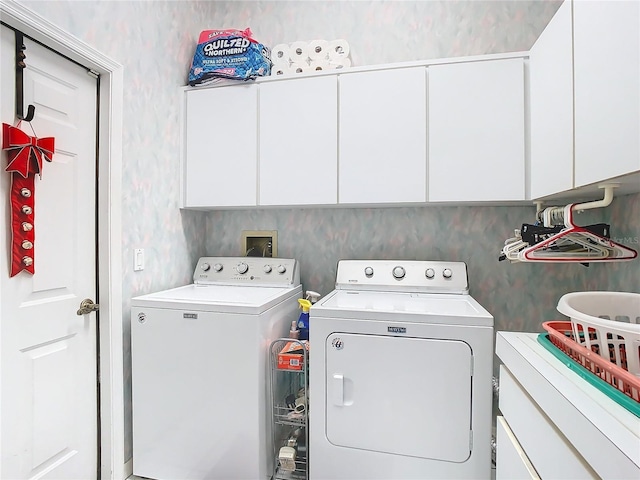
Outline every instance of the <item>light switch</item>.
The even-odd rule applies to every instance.
[[[136,249],[134,249],[134,271],[140,271],[144,269],[144,249],[140,248]]]

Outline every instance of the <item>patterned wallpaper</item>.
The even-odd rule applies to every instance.
[[[241,230],[278,229],[279,254],[300,260],[304,287],[325,294],[331,290],[338,258],[377,258],[459,260],[468,263],[472,294],[495,316],[497,329],[539,331],[539,321],[556,317],[555,305],[561,293],[588,288],[640,290],[636,264],[593,265],[588,268],[578,265],[507,264],[496,260],[503,243],[521,223],[532,220],[533,207],[402,207],[383,209],[292,209],[198,212],[179,210],[179,87],[184,85],[199,32],[211,28],[251,28],[255,38],[266,45],[301,40],[345,38],[350,42],[353,65],[367,65],[456,56],[528,50],[558,7],[559,1],[525,0],[415,1],[24,1],[25,5],[124,65],[123,250],[123,313],[125,352],[126,457],[131,458],[131,413],[129,317],[130,297],[190,282],[196,259],[202,255],[240,255]],[[620,229],[618,235],[637,246],[640,233],[638,195],[616,199],[608,214]],[[145,271],[132,272],[133,248],[145,248]]]

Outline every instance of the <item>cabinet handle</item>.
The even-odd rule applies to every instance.
[[[334,405],[340,406],[344,406],[344,378],[342,374],[333,374],[333,401]]]

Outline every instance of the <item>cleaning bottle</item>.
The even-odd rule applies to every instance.
[[[299,332],[299,340],[309,340],[309,310],[311,306],[311,301],[304,299],[298,299],[298,301],[302,310],[299,317],[297,325]]]
[[[306,294],[305,298],[310,301],[312,305],[316,303],[319,300],[321,295],[317,292],[308,290],[307,292],[306,290]]]

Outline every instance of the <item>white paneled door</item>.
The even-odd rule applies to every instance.
[[[97,80],[83,68],[25,38],[27,67],[24,71],[24,102],[35,106],[36,114],[32,126],[38,137],[55,137],[55,151],[52,163],[45,163],[41,178],[35,178],[35,275],[22,272],[9,278],[10,260],[9,202],[10,174],[4,172],[7,153],[2,153],[2,169],[0,173],[0,221],[2,225],[0,240],[0,304],[1,377],[0,394],[1,457],[0,479],[96,479],[98,466],[98,394],[96,348],[97,313],[77,315],[81,301],[86,298],[96,301],[96,126]],[[1,58],[1,121],[15,125],[14,32],[2,26]],[[30,135],[34,135],[28,123],[23,122],[21,128]]]

